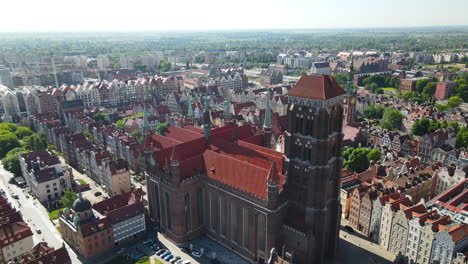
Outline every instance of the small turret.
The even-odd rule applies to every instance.
[[[188,94],[187,104],[188,108],[187,115],[187,122],[189,125],[193,125],[194,123],[194,116],[192,104],[192,98],[190,94]]]
[[[205,99],[205,104],[203,118],[203,125],[205,140],[208,140],[210,136],[211,124],[211,120],[209,110],[209,102],[210,98],[208,95]]]
[[[268,207],[270,208],[274,208],[277,204],[279,197],[279,181],[280,181],[278,172],[277,170],[275,161],[272,161],[272,164],[268,175],[267,184],[267,192],[268,198],[267,196],[268,203]]]
[[[264,135],[265,141],[264,143],[265,147],[270,148],[271,146],[271,109],[270,94],[270,90],[268,90],[266,97],[266,103],[265,116],[264,125],[263,130],[264,128]]]
[[[224,119],[224,123],[227,124],[231,123],[232,121],[232,114],[231,107],[230,94],[229,90],[226,90],[225,108]]]
[[[172,149],[172,151],[170,159],[170,166],[171,164],[170,170],[170,174],[171,174],[175,184],[177,185],[180,181],[179,177],[180,175],[179,158],[175,155],[177,155],[176,147],[174,146]]]

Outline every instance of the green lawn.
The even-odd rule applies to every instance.
[[[50,220],[54,220],[58,219],[59,215],[59,210],[62,211],[64,210],[64,208],[60,208],[60,209],[55,210],[49,213],[49,216]]]
[[[88,184],[87,183],[85,180],[81,179],[77,179],[77,182],[81,184],[80,185]]]
[[[383,89],[385,91],[394,91],[398,89],[391,87],[387,87],[385,88],[380,88]]]
[[[128,259],[124,256],[119,256],[108,262],[105,264],[149,264],[150,262],[150,260],[148,256],[145,256],[141,258],[137,261],[127,260]],[[159,264],[159,263],[164,264],[161,262],[158,263],[158,260],[156,260],[156,263]]]

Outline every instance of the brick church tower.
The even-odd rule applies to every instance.
[[[325,263],[334,256],[337,247],[339,231],[341,210],[339,198],[340,179],[342,163],[341,152],[342,145],[343,103],[345,92],[338,84],[331,75],[315,75],[313,76],[303,76],[289,93],[289,104],[287,114],[288,122],[283,163],[283,173],[287,175],[287,180],[284,189],[288,202],[288,212],[284,215],[283,236],[283,244],[285,249],[292,251],[295,263],[312,263],[316,264]]]
[[[357,97],[355,88],[353,83],[354,75],[351,73],[349,73],[345,89],[346,91],[346,96],[343,103],[344,105],[344,115],[343,124],[346,125],[350,125],[354,124],[356,117],[356,104]]]

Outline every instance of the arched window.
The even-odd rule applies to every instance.
[[[169,195],[166,191],[165,196],[166,210],[167,224],[167,228],[170,230],[172,230],[172,222],[171,213],[170,202]]]
[[[188,231],[192,230],[192,222],[191,209],[191,205],[190,194],[188,193],[186,193],[185,198],[185,208],[186,220],[186,224],[187,232],[190,232]]]
[[[205,202],[204,193],[202,189],[199,189],[198,192],[198,217],[199,225],[200,225],[204,224],[205,210]]]

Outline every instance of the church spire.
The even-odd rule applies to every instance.
[[[192,104],[192,98],[190,94],[188,94],[188,109],[187,118],[189,119],[193,119],[194,116]]]
[[[145,131],[149,130],[149,126],[148,115],[146,108],[146,103],[144,103],[143,118],[143,130]]]
[[[206,98],[205,96],[203,120],[203,125],[205,140],[208,140],[210,135],[211,125],[211,120],[209,110],[209,102],[210,98],[208,95]]]
[[[270,90],[268,89],[266,97],[266,107],[265,112],[264,127],[267,128],[271,128],[271,109],[270,94]]]
[[[228,88],[226,91],[225,108],[224,119],[225,117],[225,123],[230,123],[231,121],[232,115],[231,106],[230,93]]]

